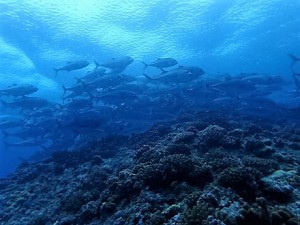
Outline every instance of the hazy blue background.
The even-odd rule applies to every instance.
[[[286,53],[292,53],[300,56],[300,0],[164,0],[141,1],[131,0],[47,0],[0,0],[0,89],[12,83],[31,83],[41,88],[37,94],[53,99],[59,99],[62,93],[60,84],[71,81],[78,71],[71,74],[63,73],[55,80],[52,67],[61,65],[70,60],[81,59],[104,61],[117,56],[128,55],[137,60],[149,61],[159,57],[174,57],[183,65],[198,65],[211,74],[250,72],[256,72],[281,75],[290,79],[289,65],[290,61]],[[5,152],[0,141],[0,176],[14,168],[19,156],[26,157],[28,149],[11,149]],[[142,66],[140,62],[136,61],[127,69],[127,73],[140,75]]]

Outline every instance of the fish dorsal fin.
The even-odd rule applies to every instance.
[[[166,73],[170,71],[164,70],[162,67],[161,70],[162,71],[160,75]]]

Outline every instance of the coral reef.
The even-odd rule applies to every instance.
[[[232,120],[230,116],[217,113],[182,114],[178,120],[172,123],[158,124],[145,133],[129,137],[123,136],[112,136],[105,139],[92,142],[87,146],[75,151],[56,151],[49,158],[40,162],[30,163],[23,162],[16,171],[7,178],[0,180],[0,224],[14,225],[19,224],[49,224],[62,225],[81,224],[128,225],[132,224],[147,225],[194,225],[277,225],[281,224],[292,225],[299,224],[300,186],[299,167],[300,159],[298,150],[291,147],[291,143],[299,143],[299,132],[289,123],[283,130],[272,124],[262,123],[258,125],[254,119],[244,118]]]

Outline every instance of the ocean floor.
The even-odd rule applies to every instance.
[[[84,224],[125,225],[129,224],[146,225],[259,225],[300,225],[300,127],[291,121],[285,120],[272,121],[249,115],[247,116],[215,111],[216,112],[186,113],[174,121],[157,124],[145,133],[129,137],[125,136],[113,136],[94,142],[83,148],[73,151],[56,151],[48,158],[35,163],[23,162],[14,173],[0,181],[0,224],[4,225],[61,225]]]

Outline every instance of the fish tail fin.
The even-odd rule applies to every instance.
[[[95,60],[94,59],[94,63],[96,67],[95,66],[95,70],[101,65]]]
[[[82,80],[79,78],[75,77],[74,79],[76,80],[76,84],[77,84]]]
[[[61,97],[62,101],[63,106],[65,103],[65,99],[66,101],[67,97],[63,97],[65,96]]]
[[[55,107],[58,107],[60,111],[61,110],[63,109],[63,105],[59,103],[55,103]]]
[[[57,124],[58,128],[62,128],[63,126],[63,121],[60,119],[56,119],[56,126]]]
[[[49,151],[49,148],[43,145],[40,145],[40,146],[43,150],[44,151],[46,152]]]
[[[4,149],[6,150],[10,147],[9,143],[8,143],[5,141],[3,141]]]
[[[92,104],[95,99],[95,97],[92,93],[88,92],[85,92],[89,95],[90,99],[90,101]]]
[[[86,85],[86,83],[79,78],[77,78],[77,83],[81,83],[82,85]]]
[[[7,131],[3,130],[2,129],[3,138],[7,138],[9,135]]]
[[[144,64],[144,68],[142,69],[146,69],[149,65],[146,63],[142,61],[140,61]]]
[[[168,72],[169,71],[167,71],[162,68],[159,69],[162,71],[161,74]]]
[[[57,128],[61,128],[62,126],[62,124],[60,120],[58,119],[56,119],[55,122],[57,126]]]
[[[288,55],[291,59],[292,61],[290,65],[290,69],[293,74],[293,75],[300,76],[300,73],[295,72],[295,68],[294,67],[298,60],[299,62],[300,60],[300,58],[299,58],[292,54],[288,54]]]
[[[143,73],[143,77],[144,76],[149,80],[155,80],[146,74],[144,73]]]
[[[8,103],[3,100],[0,100],[2,105],[3,105],[4,108],[8,107]]]
[[[55,79],[57,77],[59,70],[60,69],[54,68],[53,69],[55,72]]]
[[[300,90],[300,81],[294,73],[293,76],[294,82],[298,91]]]
[[[62,87],[64,91],[63,96],[65,96],[65,95],[68,90],[63,84]]]
[[[300,58],[297,57],[292,54],[288,54],[288,55],[292,60],[293,62],[298,61],[300,61]]]

